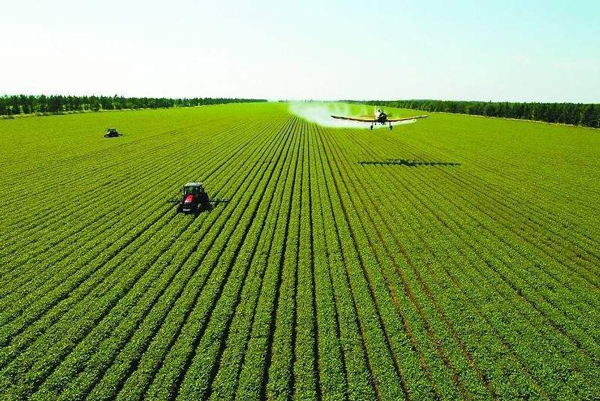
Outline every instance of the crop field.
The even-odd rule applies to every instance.
[[[268,399],[384,400],[549,398],[570,400],[600,398],[600,130],[528,122],[434,113],[429,119],[388,129],[327,128],[290,114],[286,103],[260,103],[22,118],[0,122],[0,398],[9,400]],[[230,200],[198,215],[177,214],[169,199],[179,199],[183,183],[203,181],[209,195]],[[114,139],[102,138],[106,128],[115,126],[125,135]],[[395,117],[414,115],[410,110],[391,110]]]

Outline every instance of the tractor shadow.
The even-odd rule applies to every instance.
[[[177,208],[175,213],[180,214],[192,216],[195,218],[204,213],[209,213],[219,206],[219,204],[225,204],[231,201],[227,199],[216,199],[211,201],[206,205],[199,207],[193,212],[182,212],[181,209]],[[174,204],[180,202],[177,200],[168,200],[167,203]]]
[[[411,167],[418,167],[447,166],[452,167],[457,166],[461,166],[461,163],[456,162],[438,161],[424,161],[405,159],[387,159],[383,161],[359,161],[358,164],[363,165],[377,165],[381,166],[386,165],[393,165]]]
[[[195,218],[205,213],[209,213],[215,208],[211,205],[207,206],[198,208],[196,211],[188,213],[187,214],[192,216]]]
[[[225,204],[229,203],[229,200],[219,199],[215,200],[211,200],[209,204],[200,208],[192,215],[197,216],[203,213],[209,213],[219,206],[219,204]]]

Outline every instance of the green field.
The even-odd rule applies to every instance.
[[[286,103],[268,103],[20,118],[0,121],[0,389],[1,399],[90,400],[169,399],[368,399],[547,398],[568,399],[600,399],[600,130],[537,123],[434,113],[429,119],[389,129],[337,129],[318,126],[290,114]],[[178,214],[166,200],[179,197],[182,183],[202,180],[211,196],[231,200],[197,216]],[[104,140],[104,129],[115,125],[125,136]],[[416,114],[403,109],[395,115]]]

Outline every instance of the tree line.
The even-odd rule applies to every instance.
[[[50,114],[72,112],[130,109],[185,107],[231,103],[256,102],[262,102],[267,100],[261,99],[213,98],[160,98],[112,96],[100,96],[40,95],[36,96],[30,95],[5,95],[0,98],[0,115],[43,114]]]
[[[542,103],[498,102],[464,101],[422,100],[397,100],[395,101],[366,101],[356,102],[372,105],[412,109],[434,112],[442,112],[495,117],[500,117],[541,121],[552,123],[568,124],[600,128],[600,104],[562,103]]]

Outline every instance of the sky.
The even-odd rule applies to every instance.
[[[449,99],[495,101],[524,101],[600,103],[600,0],[469,0],[443,1],[391,0],[387,1],[329,0],[274,1],[132,0],[75,1],[55,0],[0,0],[0,94],[84,94],[165,97],[249,97],[273,100],[288,99]]]

